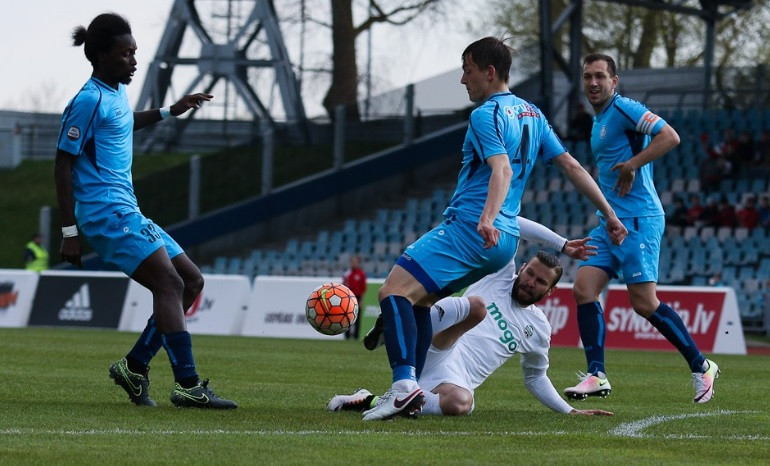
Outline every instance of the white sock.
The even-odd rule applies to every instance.
[[[597,372],[596,376],[601,379],[605,379],[606,378],[606,374],[605,373],[601,371],[597,371]]]
[[[710,364],[709,364],[708,360],[704,360],[704,361],[702,364],[702,372],[705,373],[710,368]]]
[[[396,389],[401,392],[408,392],[410,393],[419,388],[419,386],[416,381],[409,379],[404,379],[396,381],[392,384],[392,388]]]
[[[440,396],[437,394],[423,390],[423,393],[425,397],[425,403],[422,410],[422,414],[437,415],[441,415],[443,414],[440,407]]]

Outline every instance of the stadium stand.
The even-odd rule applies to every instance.
[[[202,271],[210,273],[236,273],[248,275],[269,274],[316,276],[341,276],[351,254],[359,254],[366,258],[364,265],[370,277],[384,277],[406,245],[440,221],[453,189],[453,180],[447,180],[445,185],[436,186],[429,194],[419,197],[410,195],[391,208],[379,208],[371,215],[347,219],[338,229],[323,227],[311,238],[287,239],[281,247],[269,249],[255,248],[242,256],[218,257]],[[713,226],[695,225],[682,228],[669,226],[662,246],[659,283],[706,286],[712,274],[721,270],[723,283],[736,289],[741,315],[748,325],[763,318],[764,305],[761,292],[770,282],[770,233],[767,227]],[[707,156],[699,139],[701,131],[708,131],[715,138],[729,125],[739,131],[747,129],[758,139],[762,130],[770,130],[770,111],[699,111],[660,112],[681,134],[682,144],[655,164],[655,180],[662,200],[667,207],[676,195],[686,200],[693,193],[705,201],[698,175],[698,166],[701,159]],[[543,223],[564,236],[577,237],[585,235],[596,223],[596,215],[555,169],[539,164],[533,172],[523,199],[521,215]],[[770,166],[758,164],[748,171],[722,181],[713,195],[726,197],[736,209],[743,205],[748,197],[770,196]],[[585,143],[570,143],[570,152],[590,171],[592,165],[589,149]],[[574,281],[578,263],[566,261],[564,281]],[[522,242],[519,255],[526,257],[534,253],[539,246]]]

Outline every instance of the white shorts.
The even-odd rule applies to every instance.
[[[473,397],[474,391],[472,382],[468,378],[469,371],[465,368],[465,363],[456,344],[445,350],[436,349],[432,344],[428,351],[423,371],[418,381],[420,387],[424,390],[431,391],[441,384],[448,383],[461,387],[469,391]],[[447,297],[436,303],[431,310],[431,316],[434,335],[439,332],[465,319],[469,313],[470,305],[467,298]]]

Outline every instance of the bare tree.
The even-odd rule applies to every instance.
[[[66,103],[66,96],[65,92],[56,81],[46,79],[20,96],[17,97],[18,101],[10,106],[28,111],[43,113],[58,113],[62,112]]]
[[[601,0],[585,0],[583,11],[583,49],[585,53],[598,52],[608,52],[614,54],[619,66],[623,68],[634,68],[656,66],[684,66],[696,64],[703,61],[703,37],[705,33],[705,24],[696,17],[659,10],[649,9]],[[739,66],[766,62],[770,54],[770,42],[762,40],[770,35],[770,0],[756,0],[753,7],[728,16],[718,23],[716,43],[716,62],[725,66]],[[538,3],[525,0],[489,0],[491,14],[475,23],[476,30],[488,30],[496,28],[515,32],[514,41],[520,46],[537,42],[539,38],[538,19]],[[563,0],[550,0],[554,19],[559,16],[567,2]],[[561,31],[553,38],[555,47],[563,43],[565,31]],[[694,1],[682,2],[684,6],[697,8],[700,2]],[[566,54],[565,45],[559,49]]]
[[[430,11],[437,12],[441,0],[408,0],[404,1],[368,0],[366,7],[367,13],[364,19],[356,25],[354,21],[353,0],[330,0],[331,5],[332,59],[332,82],[323,100],[323,105],[330,117],[334,119],[334,110],[337,105],[345,106],[347,119],[355,121],[361,119],[358,107],[358,88],[359,74],[356,56],[356,39],[376,23],[387,23],[400,26],[410,22],[420,15]]]

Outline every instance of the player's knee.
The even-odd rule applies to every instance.
[[[185,288],[185,282],[173,268],[171,268],[156,275],[156,288],[161,292],[172,292],[177,295],[181,296]]]
[[[632,305],[636,313],[644,318],[648,318],[653,315],[656,311],[659,303],[650,302],[645,300],[639,300],[635,302],[632,301]]]
[[[468,414],[471,410],[473,406],[473,397],[467,390],[454,390],[449,393],[443,394],[441,395],[440,404],[441,410],[444,415],[451,416],[455,416]]]
[[[597,300],[597,297],[593,291],[592,287],[588,286],[584,283],[576,282],[572,288],[573,297],[578,304],[582,304],[592,302]]]
[[[190,295],[197,297],[202,291],[204,286],[205,280],[202,274],[198,273],[192,277],[185,280],[184,284],[185,294]]]
[[[484,320],[487,314],[486,305],[484,301],[481,297],[477,296],[469,296],[468,298],[470,305],[470,309],[469,314],[465,321],[474,326]]]

